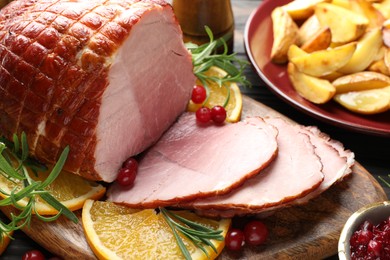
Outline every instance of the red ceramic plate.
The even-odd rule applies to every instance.
[[[272,21],[270,16],[272,11],[275,7],[284,5],[292,0],[264,0],[261,4],[251,15],[246,23],[244,39],[247,54],[251,62],[259,75],[273,92],[283,100],[300,110],[314,117],[333,125],[363,133],[390,137],[390,112],[373,115],[361,115],[353,113],[345,109],[338,104],[332,101],[322,105],[317,105],[307,101],[300,97],[295,91],[289,81],[285,64],[284,66],[273,64],[270,60],[270,53],[273,41]]]

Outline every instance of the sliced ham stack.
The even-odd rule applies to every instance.
[[[134,185],[128,188],[122,187],[114,183],[108,191],[108,200],[138,208],[152,208],[160,206],[172,206],[184,201],[213,196],[226,193],[239,186],[249,178],[255,176],[273,160],[277,154],[276,129],[259,118],[254,118],[250,120],[233,124],[227,124],[222,126],[210,125],[204,126],[197,125],[194,114],[189,113],[181,116],[178,122],[172,126],[154,146],[147,151],[144,158],[140,161],[137,175]]]
[[[59,0],[19,0],[11,3],[0,11],[0,133],[10,138],[15,133],[27,132],[31,155],[47,163],[55,162],[65,146],[70,145],[70,151],[65,169],[89,179],[96,180],[113,181],[122,162],[127,158],[143,151],[157,140],[185,109],[195,82],[191,58],[182,41],[181,31],[170,5],[161,0],[127,0],[119,1],[101,0],[75,1]]]
[[[280,118],[248,118],[243,122],[222,126],[213,126],[201,127],[196,124],[193,115],[186,114],[165,134],[159,142],[146,152],[145,157],[141,160],[137,178],[133,187],[125,188],[115,184],[110,187],[107,198],[114,202],[142,208],[146,207],[173,206],[195,210],[202,215],[217,217],[231,217],[238,215],[266,213],[283,207],[302,204],[318,196],[336,182],[351,173],[351,167],[354,161],[354,154],[344,149],[340,143],[332,140],[314,127],[305,127],[288,122]],[[274,145],[275,129],[279,132],[276,138],[278,152],[276,157],[272,156],[276,149]]]
[[[196,209],[199,214],[214,217],[218,216],[231,217],[236,215],[257,214],[271,211],[283,207],[307,203],[311,199],[318,196],[336,182],[351,173],[351,168],[354,161],[354,154],[344,149],[341,143],[334,141],[314,127],[305,127],[289,123],[281,118],[266,118],[266,122],[276,127],[279,131],[278,140],[279,153],[274,162],[261,174],[249,180],[241,187],[228,194],[195,201],[181,205],[183,207]],[[323,180],[319,178],[323,173]]]

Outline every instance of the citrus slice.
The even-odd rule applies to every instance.
[[[65,206],[72,211],[74,211],[82,208],[86,199],[100,199],[105,194],[106,188],[95,182],[89,181],[84,179],[79,176],[63,171],[62,171],[54,181],[48,186],[46,188],[50,193],[53,196]],[[17,192],[22,188],[22,184],[20,180],[11,180],[7,179],[0,173],[0,188],[3,192],[0,192],[0,196],[3,198],[9,197],[2,193],[4,192],[9,194],[15,187]],[[36,196],[36,206],[35,211],[41,215],[54,215],[58,213],[58,211],[45,202],[38,196]],[[31,178],[37,181],[42,181],[46,179],[50,172],[51,171],[39,172],[36,177],[34,173],[30,173]],[[25,207],[28,201],[27,197],[17,202],[20,206]]]
[[[362,114],[371,114],[380,113],[386,111],[390,109],[390,86],[383,88],[366,90],[353,92],[349,92],[335,95],[334,100],[351,111]]]
[[[2,238],[0,238],[0,257],[4,251],[5,251],[9,244],[11,239],[11,237],[13,233],[13,231],[6,233],[2,233]]]
[[[93,251],[99,259],[183,259],[183,256],[170,227],[165,220],[162,213],[158,213],[152,209],[138,210],[115,204],[111,202],[87,200],[83,207],[82,216],[82,222],[87,240]],[[175,211],[175,213],[190,220],[212,228],[222,230],[223,237],[225,237],[231,222],[230,218],[218,221],[200,217],[193,213],[184,211]],[[178,232],[191,255],[192,259],[214,259],[219,255],[224,246],[224,241],[211,240],[217,250],[217,254],[209,247],[204,247],[208,251],[209,257],[196,247],[185,237]]]
[[[223,106],[226,100],[229,96],[228,102],[225,108],[227,115],[226,121],[231,123],[239,121],[241,117],[242,107],[242,96],[239,87],[236,83],[232,82],[226,83],[225,85],[221,86],[214,82],[210,82],[208,86],[209,90],[209,95],[204,104],[195,104],[190,100],[188,105],[187,110],[191,112],[196,112],[196,110],[203,106],[211,108],[217,105]],[[223,70],[217,67],[213,66],[204,74],[211,76],[224,77],[227,73]],[[202,83],[198,79],[195,84],[202,85]],[[230,91],[230,96],[228,95]]]

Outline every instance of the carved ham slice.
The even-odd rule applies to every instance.
[[[0,11],[0,133],[10,138],[13,133],[27,132],[31,154],[41,160],[50,163],[55,161],[64,147],[70,144],[70,151],[65,169],[93,180],[113,181],[122,162],[127,158],[143,151],[157,140],[185,109],[195,80],[192,70],[191,58],[182,41],[181,31],[170,5],[160,0],[136,0],[110,1],[102,0],[76,1],[54,0],[50,1],[36,0],[19,0],[11,3]]]
[[[145,157],[140,161],[136,180],[133,186],[129,188],[124,188],[114,183],[108,191],[108,200],[134,207],[152,208],[160,206],[174,205],[183,201],[226,193],[240,185],[249,178],[256,175],[271,162],[277,153],[276,129],[259,118],[254,118],[248,121],[220,126],[213,125],[203,126],[197,125],[193,114],[184,114],[163,136],[156,144],[147,151]]]
[[[306,195],[317,188],[322,183],[324,176],[322,170],[322,165],[319,158],[315,152],[315,148],[311,142],[309,136],[300,130],[300,128],[277,118],[266,118],[266,122],[277,127],[279,133],[277,138],[278,146],[278,156],[266,169],[262,171],[262,174],[248,180],[240,187],[225,195],[202,199],[180,205],[186,208],[193,208],[199,210],[202,215],[221,215],[225,217],[231,217],[232,215],[253,214],[264,211],[283,205]]]
[[[256,208],[247,206],[243,207],[232,207],[229,209],[220,209],[220,206],[213,205],[224,198],[228,202],[231,195],[232,198],[240,198],[244,201],[244,196],[260,197],[265,196],[260,183],[259,187],[250,185],[250,189],[245,190],[247,184],[244,184],[241,189],[236,191],[241,197],[233,193],[232,195],[229,194],[215,201],[210,199],[205,201],[198,201],[193,203],[192,207],[199,208],[198,213],[202,215],[213,217],[230,217],[240,215],[266,213],[282,207],[303,204],[316,197],[333,185],[336,182],[341,180],[352,172],[351,168],[354,162],[354,154],[350,151],[345,149],[341,143],[332,139],[327,135],[323,133],[316,127],[306,127],[297,125],[293,125],[279,118],[269,118],[265,121],[274,125],[278,128],[280,133],[278,137],[279,144],[284,140],[280,137],[284,134],[289,134],[287,138],[294,139],[294,135],[306,134],[310,137],[310,142],[315,146],[314,151],[319,157],[323,165],[324,179],[318,187],[305,196],[281,203],[277,205],[261,207]],[[299,185],[301,172],[288,171],[286,178],[291,181],[290,185]],[[281,190],[279,185],[279,189],[267,189],[267,193],[273,193],[278,194]],[[279,156],[283,156],[283,147],[279,147]],[[257,177],[249,182],[253,182],[257,179],[263,178],[267,175]],[[212,203],[212,208],[204,209]],[[282,131],[290,128],[289,133]],[[276,173],[271,173],[270,178]],[[279,163],[276,159],[274,163]],[[297,179],[297,183],[292,181]],[[309,163],[306,159],[305,162]]]

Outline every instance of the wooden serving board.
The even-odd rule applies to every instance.
[[[287,208],[276,212],[263,220],[271,232],[265,246],[247,247],[241,252],[236,253],[224,251],[218,259],[303,259],[322,259],[337,254],[337,242],[343,225],[352,213],[363,206],[373,202],[387,200],[386,195],[379,183],[357,162],[353,168],[353,173],[351,177],[335,185],[321,195],[304,206]],[[44,223],[35,219],[32,220],[31,228],[23,230],[26,234],[49,251],[65,259],[96,259],[84,236],[81,220],[76,224],[62,217],[56,221],[49,223]],[[249,116],[283,116],[271,109],[245,96],[243,102],[244,109],[242,118]],[[8,207],[0,209],[8,216],[15,209]],[[234,222],[239,226],[243,219],[238,219]],[[81,216],[80,210],[76,215]]]

